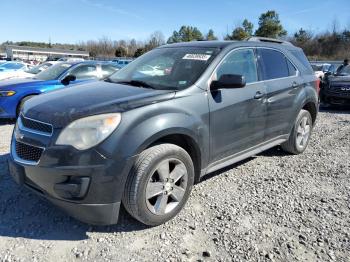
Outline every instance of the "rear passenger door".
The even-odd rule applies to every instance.
[[[301,89],[302,81],[296,68],[286,56],[281,52],[275,49],[257,48],[260,79],[264,81],[267,93],[266,101],[267,107],[266,127],[265,140],[267,141],[273,139],[282,135],[289,134],[290,130],[289,130],[291,121],[294,121],[294,110],[296,98]]]
[[[243,48],[231,51],[218,66],[212,77],[212,80],[218,80],[222,74],[236,74],[244,76],[247,84],[242,88],[221,89],[209,92],[208,96],[210,112],[210,131],[211,163],[216,162],[230,156],[251,148],[263,142],[264,137],[266,108],[264,101],[265,88],[264,83],[258,81],[256,58],[254,49],[250,48]]]

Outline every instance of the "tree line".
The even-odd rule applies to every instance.
[[[243,40],[253,36],[276,38],[289,41],[303,49],[308,57],[313,60],[336,59],[342,59],[349,56],[350,48],[350,28],[340,30],[336,21],[333,21],[332,29],[321,33],[314,33],[301,27],[298,31],[291,35],[285,30],[280,20],[277,12],[272,9],[260,15],[258,24],[258,28],[254,31],[254,24],[245,18],[242,23],[234,28],[224,36],[224,40]],[[214,41],[219,39],[211,28],[207,33],[201,32],[196,26],[182,25],[178,31],[173,31],[172,35],[166,40],[162,32],[156,31],[150,35],[146,41],[138,41],[134,39],[114,41],[107,37],[103,37],[97,40],[91,40],[84,42],[80,42],[77,44],[69,44],[34,42],[25,41],[19,42],[12,42],[8,41],[3,43],[2,46],[9,44],[13,44],[25,46],[52,48],[61,48],[71,50],[89,51],[90,56],[95,58],[120,57],[137,57],[152,49],[165,44],[194,41],[210,40]]]

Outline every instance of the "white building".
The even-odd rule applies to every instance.
[[[74,58],[78,58],[89,59],[89,53],[85,51],[79,51],[59,49],[49,48],[41,48],[21,46],[11,45],[6,45],[6,51],[7,57],[13,60],[19,59],[20,60],[28,60],[45,61],[48,57],[53,58],[70,57]]]

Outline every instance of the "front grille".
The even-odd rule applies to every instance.
[[[28,161],[34,162],[38,162],[42,154],[43,150],[42,148],[37,147],[29,145],[16,141],[15,144],[15,150],[18,157],[23,160]]]
[[[51,135],[53,130],[51,125],[27,118],[26,118],[22,115],[20,116],[22,125],[26,128],[29,129],[40,132],[45,133],[49,135]]]

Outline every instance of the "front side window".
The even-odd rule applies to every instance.
[[[289,70],[286,57],[280,52],[275,50],[269,49],[258,49],[259,59],[259,63],[261,70],[262,80],[267,80],[281,78],[290,76],[289,75]]]
[[[219,52],[221,50],[216,48],[194,47],[170,47],[168,48],[163,48],[155,49],[138,58],[128,65],[115,73],[106,80],[108,81],[118,83],[128,84],[142,87],[167,90],[182,90],[190,86],[195,83]]]
[[[96,67],[95,65],[80,65],[70,71],[69,75],[73,75],[78,79],[82,79],[97,78],[97,74]]]
[[[257,70],[254,51],[251,49],[241,49],[243,50],[238,50],[231,53],[227,56],[219,66],[216,72],[216,80],[220,79],[221,76],[227,74],[243,75],[245,77],[246,83],[258,82]]]

